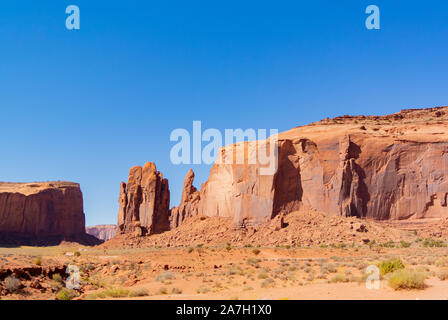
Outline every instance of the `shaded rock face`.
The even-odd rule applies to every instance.
[[[170,212],[169,208],[170,194],[168,182],[156,168],[154,163],[148,162],[143,167],[137,166],[130,169],[129,176],[127,184],[122,182],[120,186],[118,226],[119,233],[133,233],[137,235],[148,235],[158,233],[169,230],[169,216]]]
[[[86,227],[86,232],[91,235],[101,240],[106,241],[116,236],[117,226],[115,225],[97,225],[90,227]]]
[[[3,238],[9,235],[21,237],[39,238],[50,237],[75,237],[85,235],[85,216],[83,210],[83,197],[78,183],[67,182],[23,183],[6,183],[0,182],[0,237]]]
[[[396,114],[384,116],[347,116],[328,119],[306,126],[295,128],[279,135],[278,154],[278,169],[275,174],[263,176],[259,174],[260,166],[251,164],[214,164],[207,182],[203,184],[200,191],[192,190],[193,173],[189,172],[185,180],[181,205],[173,210],[170,226],[177,227],[186,217],[197,215],[231,217],[237,225],[259,224],[269,221],[278,215],[304,209],[314,209],[331,214],[369,218],[380,220],[415,219],[433,217],[448,217],[447,197],[448,193],[448,107],[438,108],[404,110]]]

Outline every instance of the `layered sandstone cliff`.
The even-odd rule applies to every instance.
[[[114,237],[115,237],[116,233],[117,227],[116,225],[109,224],[107,225],[98,225],[90,227],[86,227],[86,232],[91,235],[101,240],[106,241]]]
[[[347,116],[328,119],[281,133],[278,138],[278,170],[270,175],[260,175],[261,166],[257,164],[236,164],[214,163],[208,180],[197,192],[192,186],[194,175],[191,171],[186,176],[181,205],[172,209],[171,226],[176,227],[187,217],[197,215],[231,217],[238,224],[260,224],[268,221],[279,214],[305,209],[314,209],[331,214],[384,220],[389,219],[413,219],[448,216],[447,198],[448,188],[448,107],[404,110],[396,114],[384,116]],[[248,154],[255,152],[253,144],[245,144]],[[228,145],[222,151],[222,155],[227,154]]]
[[[29,183],[10,183],[0,182],[0,238],[16,237],[41,238],[50,237],[73,238],[85,236],[85,217],[83,209],[83,198],[79,184],[75,183],[59,182]]]
[[[158,233],[169,230],[169,219],[170,211],[169,209],[170,195],[168,180],[163,178],[162,174],[157,170],[154,163],[148,162],[143,167],[137,166],[130,169],[129,176],[127,184],[122,182],[120,186],[118,223],[118,232],[123,233],[133,233],[139,235],[148,235]]]

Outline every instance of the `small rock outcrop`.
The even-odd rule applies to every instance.
[[[151,162],[147,162],[143,167],[137,166],[130,169],[127,183],[122,182],[120,186],[119,207],[118,222],[117,231],[122,234],[127,234],[132,233],[138,236],[156,234],[168,230],[170,226],[169,219],[170,212],[169,208],[170,198],[170,194],[168,182],[156,168],[155,164]]]
[[[86,227],[86,232],[91,235],[101,240],[106,241],[116,236],[117,225],[108,224],[106,225],[98,225],[90,227]]]

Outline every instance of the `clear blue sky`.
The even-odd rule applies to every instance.
[[[117,219],[119,182],[126,181],[129,167],[153,160],[169,180],[173,206],[178,204],[184,177],[190,166],[197,172],[197,187],[208,178],[210,167],[205,165],[175,166],[168,159],[173,143],[168,140],[174,128],[191,128],[193,120],[201,120],[204,128],[277,128],[281,131],[327,117],[348,114],[387,114],[406,108],[448,105],[448,4],[447,0],[417,1],[364,1],[360,0],[328,1],[132,1],[97,1],[93,0],[53,1],[2,0],[0,4],[0,181],[70,180],[80,182],[84,195],[87,224],[115,223]],[[71,4],[79,5],[81,13],[81,30],[71,32],[65,28],[65,7]],[[381,30],[366,30],[364,9],[370,4],[378,5],[381,11]]]

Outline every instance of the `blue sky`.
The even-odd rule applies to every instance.
[[[191,166],[197,174],[196,187],[207,179],[210,165],[172,165],[169,158],[170,149],[175,144],[168,139],[172,130],[178,128],[192,129],[192,120],[201,120],[203,128],[277,128],[281,131],[324,118],[347,114],[387,114],[406,108],[448,105],[447,75],[448,71],[448,5],[447,1],[369,1],[355,0],[333,1],[93,1],[38,1],[2,0],[0,6],[0,181],[30,181],[67,180],[80,182],[84,195],[87,225],[117,222],[119,181],[126,181],[129,167],[152,160],[169,180],[173,206],[178,204],[185,174]],[[72,4],[79,6],[81,13],[81,30],[70,31],[65,28],[65,7]],[[364,9],[372,3],[381,9],[381,30],[366,30]]]

